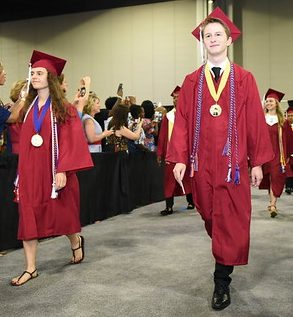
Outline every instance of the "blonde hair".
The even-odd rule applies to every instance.
[[[26,84],[26,80],[19,80],[15,82],[14,82],[11,88],[10,92],[10,96],[9,96],[12,101],[15,102],[19,99],[21,91],[25,85]]]
[[[283,125],[285,121],[285,118],[283,112],[281,108],[280,103],[277,99],[273,98],[275,100],[276,104],[276,112],[278,119],[278,123],[280,126],[284,126]],[[268,111],[267,109],[265,105],[264,109],[266,114]]]
[[[83,114],[87,114],[91,115],[92,109],[97,99],[99,99],[99,98],[95,92],[90,91],[89,94],[86,105],[84,106],[83,110]]]
[[[164,106],[159,106],[155,108],[155,111],[157,111],[161,113],[162,113],[163,117],[165,114],[166,116],[167,110]]]

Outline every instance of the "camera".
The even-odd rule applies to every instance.
[[[161,122],[161,121],[163,117],[163,116],[162,112],[158,111],[155,111],[154,118],[154,120],[152,121],[157,122]]]

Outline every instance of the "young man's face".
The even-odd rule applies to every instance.
[[[290,124],[293,124],[293,112],[289,112],[288,114],[287,112],[287,119]]]
[[[231,37],[227,37],[227,35],[223,26],[219,23],[215,22],[216,23],[211,23],[207,25],[204,29],[203,40],[204,44],[209,56],[227,55],[227,50],[228,46],[232,43],[232,39]]]

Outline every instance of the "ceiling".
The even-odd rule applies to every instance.
[[[0,12],[0,22],[19,20],[41,17],[88,11],[97,10],[101,10],[120,7],[152,3],[170,1],[168,0],[142,0],[140,1],[130,0],[77,0],[57,1],[53,0],[45,2],[37,0],[10,0],[5,2],[5,6],[6,7],[2,6]]]

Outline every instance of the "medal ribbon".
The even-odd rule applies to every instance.
[[[51,103],[51,99],[50,96],[49,96],[41,110],[41,112],[39,116],[38,115],[39,110],[38,105],[39,98],[36,98],[36,99],[33,105],[34,110],[33,117],[33,122],[36,133],[39,134],[45,115],[49,108]]]
[[[210,94],[217,104],[218,101],[222,92],[225,87],[229,76],[230,70],[230,63],[227,63],[227,64],[224,71],[222,76],[220,82],[217,92],[216,91],[210,70],[208,64],[205,65],[205,76]]]

